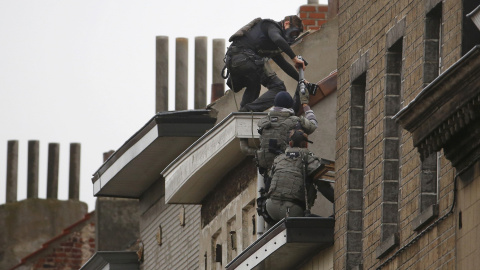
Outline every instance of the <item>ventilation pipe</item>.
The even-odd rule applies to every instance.
[[[28,141],[28,148],[27,183],[27,198],[38,198],[38,187],[39,181],[38,183],[39,165],[39,140]]]
[[[47,183],[47,198],[57,199],[58,195],[58,189],[59,157],[59,143],[50,143],[48,148]]]
[[[207,37],[204,36],[200,37],[195,37],[195,63],[194,70],[195,68],[194,87],[194,109],[202,109],[206,107],[206,102],[207,74]]]
[[[224,66],[224,61],[223,61],[225,54],[225,39],[213,39],[212,54],[212,77],[211,100],[212,104],[216,100],[224,95],[225,89],[225,81],[222,76],[222,70]]]
[[[175,85],[175,110],[188,110],[188,38],[176,38],[176,48]]]
[[[167,36],[157,36],[156,39],[156,108],[156,112],[168,111],[168,67],[169,61],[168,55],[169,51],[168,44],[168,40],[169,40]]]
[[[80,172],[80,144],[78,143],[71,143],[70,146],[70,157],[69,180],[69,199],[78,201],[79,199],[79,194]]]
[[[7,152],[7,173],[6,171],[7,176],[6,183],[7,181],[6,192],[6,203],[11,203],[17,201],[17,194],[18,172],[18,140],[8,141]]]

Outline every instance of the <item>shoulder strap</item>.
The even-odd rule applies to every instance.
[[[252,27],[263,20],[259,17],[257,18],[256,18],[241,28],[236,32],[229,38],[229,42],[232,42],[235,38],[239,37],[244,36],[246,32],[248,32]]]

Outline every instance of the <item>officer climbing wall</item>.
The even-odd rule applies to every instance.
[[[300,129],[308,134],[312,134],[318,126],[318,122],[314,113],[310,108],[308,104],[308,93],[300,94],[300,101],[304,109],[305,116],[298,117],[294,115],[293,107],[294,101],[288,92],[282,91],[275,96],[274,105],[268,113],[268,115],[259,120],[258,124],[260,137],[260,148],[257,152],[257,160],[260,173],[264,174],[269,171],[273,163],[275,156],[284,152],[288,145],[288,138],[290,130],[295,129]]]
[[[323,166],[323,162],[312,154],[307,148],[308,142],[312,143],[308,138],[307,134],[300,130],[292,130],[290,134],[289,146],[284,153],[279,155],[275,158],[272,170],[272,180],[270,188],[267,194],[266,207],[266,211],[269,217],[266,221],[271,225],[286,217],[299,217],[309,215],[309,210],[316,198],[316,188],[329,200],[333,203],[333,189],[330,184],[324,185],[315,185],[319,182],[312,181],[315,175]]]
[[[227,75],[222,74],[227,80],[227,84],[235,93],[246,87],[240,106],[239,111],[247,112],[249,111],[260,112],[270,108],[273,104],[276,94],[282,91],[287,91],[284,83],[271,68],[268,63],[268,58],[270,58],[285,72],[295,80],[299,81],[299,75],[295,68],[305,69],[305,62],[297,57],[290,46],[303,31],[303,24],[301,19],[297,15],[287,16],[282,21],[278,22],[268,19],[257,18],[236,32],[229,40],[232,44],[228,48],[225,57],[225,66],[228,70]],[[280,53],[285,52],[292,61],[294,66],[288,63]],[[268,90],[266,93],[259,97],[261,85],[265,86]]]
[[[257,200],[257,210],[259,214],[264,217],[268,223],[270,218],[266,214],[265,205],[266,199],[265,195],[269,189],[271,176],[270,171],[275,157],[280,154],[284,153],[288,145],[289,131],[296,129],[304,131],[307,135],[314,132],[318,125],[315,115],[308,105],[308,93],[299,93],[300,101],[303,107],[305,116],[296,117],[292,108],[294,101],[288,92],[282,91],[276,95],[274,102],[274,106],[264,118],[260,119],[258,123],[260,138],[260,147],[256,154],[257,165],[260,173],[264,177],[265,187],[260,192],[261,196]]]

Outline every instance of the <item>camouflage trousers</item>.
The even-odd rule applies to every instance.
[[[270,198],[266,200],[266,209],[271,218],[276,222],[277,222],[286,217],[304,217],[304,206],[302,206],[290,201],[284,201]]]

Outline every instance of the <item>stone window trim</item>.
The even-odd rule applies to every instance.
[[[367,70],[369,65],[368,58],[369,51],[368,51],[363,54],[356,60],[354,61],[350,67],[350,84],[355,84],[355,81],[358,85],[359,77],[360,79],[362,75],[366,75]]]
[[[431,82],[439,75],[441,62],[441,44],[442,22],[442,3],[440,2],[428,10],[425,16],[425,24],[424,47],[423,79],[424,88]]]
[[[442,6],[442,2],[438,0],[432,1],[426,3],[425,27],[424,46],[424,68],[423,77],[424,87],[438,77],[440,70],[441,48]],[[419,203],[419,213],[412,222],[412,229],[417,232],[437,216],[438,216],[438,163],[438,151],[436,155],[431,155],[425,158],[421,159],[420,186]]]
[[[363,204],[364,161],[365,121],[365,98],[368,63],[368,51],[357,59],[350,67],[350,99],[349,143],[349,148],[348,153],[349,157],[348,166],[348,179],[346,196],[347,204],[346,217],[347,215],[346,250],[346,255],[345,257],[347,268],[352,269],[362,269],[362,248],[363,226],[362,218]]]
[[[432,11],[432,9],[433,9],[439,4],[443,2],[442,0],[425,0],[425,13],[428,13]]]
[[[400,109],[402,88],[403,70],[403,38],[405,34],[405,18],[402,19],[386,33],[386,45],[387,51],[385,55],[386,66],[385,75],[385,95],[384,122],[383,159],[382,188],[381,219],[381,224],[380,243],[376,250],[377,259],[380,259],[392,250],[399,245],[398,230],[398,201],[400,173],[400,146],[401,134],[399,125],[394,122],[393,117]]]
[[[433,204],[429,206],[424,210],[416,217],[413,220],[411,224],[412,224],[412,230],[418,232],[422,230],[423,228],[437,217],[439,212],[438,208],[438,204]]]
[[[377,259],[381,259],[381,258],[385,257],[385,255],[389,254],[390,251],[394,250],[394,248],[398,246],[399,240],[399,236],[398,232],[396,232],[380,243],[380,244],[376,250],[376,255]]]
[[[403,18],[398,21],[396,25],[389,29],[386,34],[386,49],[390,48],[397,42],[401,39],[402,39],[405,34],[406,22],[406,20],[404,16]]]

